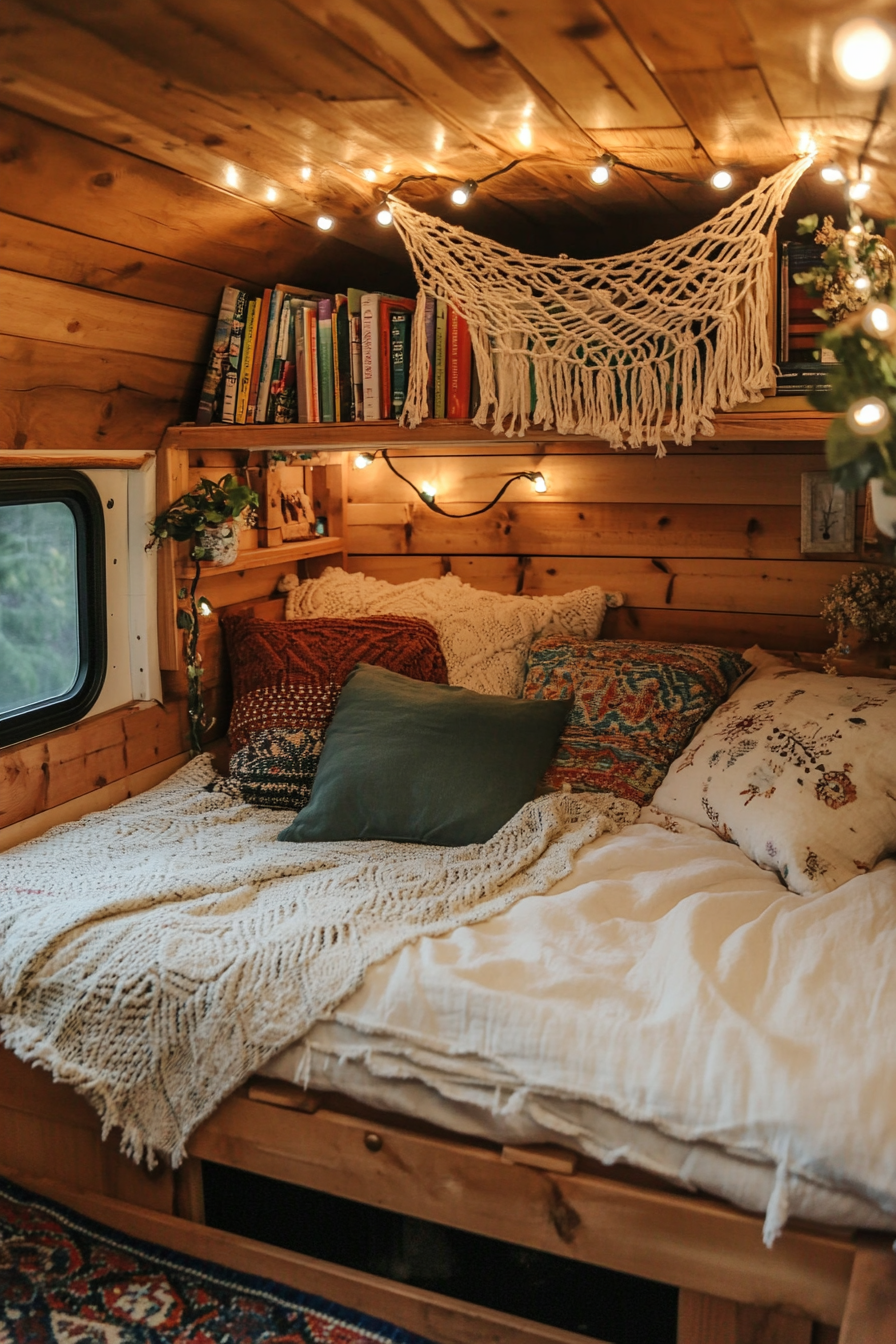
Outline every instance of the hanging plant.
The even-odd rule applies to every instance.
[[[186,634],[185,658],[187,681],[187,703],[191,752],[195,755],[202,750],[202,735],[213,723],[207,719],[201,684],[203,672],[198,651],[199,617],[203,605],[210,611],[210,604],[197,593],[202,561],[209,558],[217,563],[228,563],[236,558],[239,531],[247,510],[258,507],[258,494],[231,474],[216,482],[204,478],[152,521],[146,551],[168,540],[183,542],[195,539],[190,555],[194,563],[194,572],[189,590],[182,588],[177,595],[182,599],[189,598],[189,609],[178,609],[177,624]]]
[[[854,571],[837,582],[821,605],[821,615],[829,632],[836,635],[836,644],[826,651],[824,661],[825,671],[836,675],[835,657],[849,657],[854,645],[870,640],[888,644],[896,635],[896,573],[893,569],[865,566]]]
[[[820,306],[813,310],[814,314],[832,324],[838,323],[873,299],[889,299],[896,277],[896,258],[884,239],[877,234],[875,220],[862,218],[858,212],[853,212],[849,229],[836,229],[832,216],[827,216],[819,229],[817,213],[798,220],[797,232],[803,235],[814,233],[814,242],[826,248],[818,265],[793,276],[793,281],[812,297],[820,299]]]

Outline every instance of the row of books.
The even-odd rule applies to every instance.
[[[777,395],[804,395],[809,392],[829,390],[829,369],[823,366],[832,360],[831,352],[818,349],[817,338],[829,325],[813,312],[821,302],[795,283],[793,277],[811,269],[820,263],[824,248],[818,244],[801,240],[781,243],[779,259],[777,350]]]
[[[239,424],[342,422],[399,418],[407,395],[415,301],[404,297],[349,288],[343,295],[278,284],[257,298],[231,285],[224,289],[196,417],[199,426],[215,422]],[[430,368],[428,395],[430,417],[463,419],[469,417],[475,381],[469,332],[464,318],[442,300],[426,298],[425,329]]]

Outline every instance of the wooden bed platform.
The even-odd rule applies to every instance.
[[[788,1227],[770,1252],[761,1243],[762,1219],[716,1200],[680,1192],[629,1168],[606,1168],[558,1148],[509,1149],[459,1136],[261,1078],[239,1090],[193,1135],[190,1158],[175,1175],[165,1168],[149,1174],[119,1155],[115,1134],[103,1145],[96,1113],[72,1090],[0,1049],[0,1169],[12,1179],[119,1230],[241,1270],[267,1276],[385,1318],[445,1344],[568,1344],[583,1337],[204,1227],[201,1164],[205,1160],[679,1287],[678,1344],[835,1344],[879,1344],[896,1339],[896,1262],[887,1237],[852,1237],[841,1229],[799,1225]]]

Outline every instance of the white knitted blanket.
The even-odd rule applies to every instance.
[[[158,1153],[179,1165],[190,1133],[229,1093],[359,987],[368,968],[423,935],[437,935],[501,912],[526,895],[543,893],[569,873],[574,855],[586,842],[636,820],[639,808],[608,795],[556,794],[529,803],[488,842],[478,846],[443,848],[379,842],[278,843],[283,815],[203,791],[215,774],[208,757],[199,757],[157,788],[105,812],[91,815],[0,856],[0,1035],[7,1046],[81,1092],[101,1113],[104,1135],[120,1125],[122,1151],[153,1166]]]

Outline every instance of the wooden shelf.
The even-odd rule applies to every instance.
[[[304,559],[342,553],[345,544],[342,538],[329,536],[287,543],[271,547],[259,547],[241,552],[232,564],[223,566],[206,561],[201,562],[201,572],[207,576],[230,574],[247,570],[272,566],[284,563],[291,564]],[[179,578],[192,577],[194,572],[193,561],[183,560],[176,564],[176,573]]]
[[[604,443],[582,435],[562,435],[553,430],[529,430],[524,436],[511,438],[494,434],[491,426],[479,427],[466,420],[427,420],[414,430],[400,428],[394,420],[342,424],[248,425],[180,425],[167,429],[163,446],[187,449],[217,448],[250,451],[355,451],[364,447],[413,448],[423,446],[482,445],[494,449],[494,445],[559,443],[571,446]],[[715,418],[715,436],[696,436],[695,442],[721,442],[733,440],[823,440],[834,417],[805,407],[790,409],[781,406],[781,402],[803,402],[802,398],[776,398],[728,412],[719,412]]]

